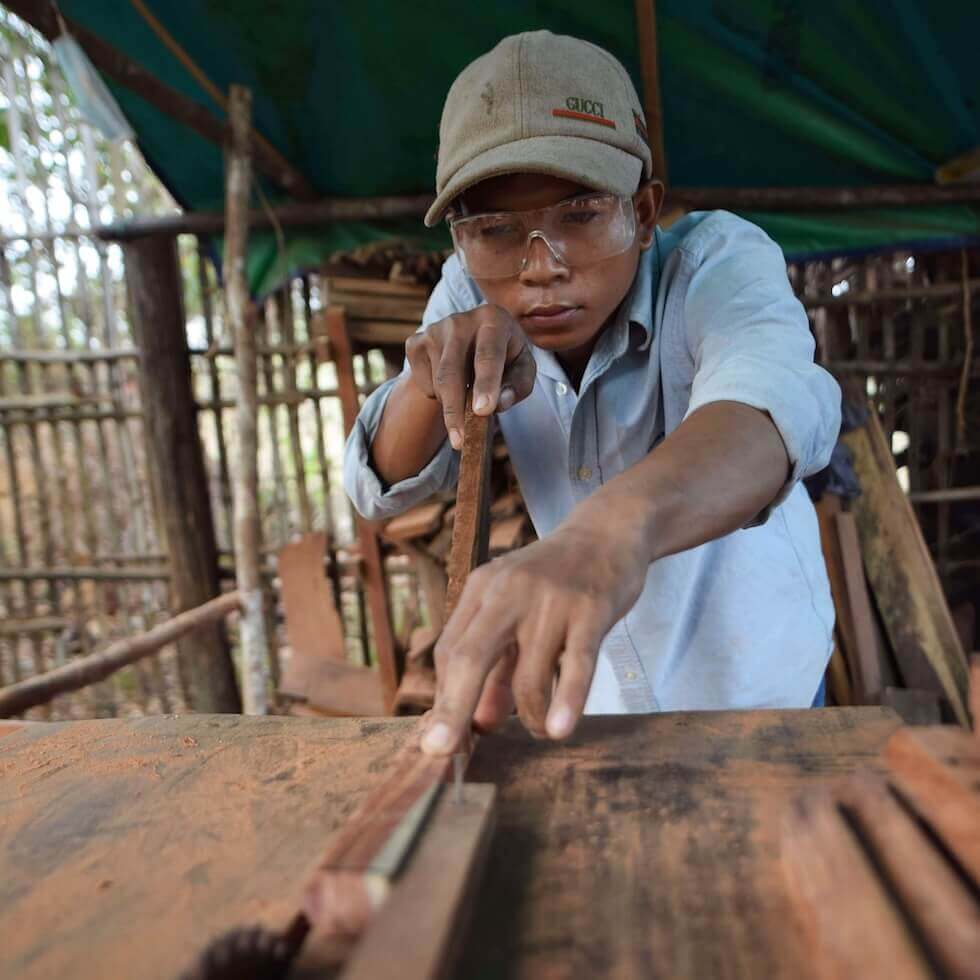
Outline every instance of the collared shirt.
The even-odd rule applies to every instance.
[[[805,312],[791,290],[782,253],[760,228],[725,211],[692,213],[656,235],[654,247],[642,253],[633,287],[596,343],[577,393],[553,353],[532,347],[538,371],[532,395],[497,417],[535,530],[541,538],[556,528],[585,497],[653,451],[690,413],[710,402],[736,401],[767,412],[782,436],[792,467],[791,476],[774,503],[747,528],[650,564],[640,598],[604,639],[586,708],[589,713],[631,713],[665,710],[811,706],[831,651],[834,614],[814,510],[800,479],[826,466],[840,428],[840,389],[828,373],[813,363],[814,345]],[[385,488],[369,463],[368,451],[395,378],[373,393],[363,406],[345,450],[344,486],[360,513],[373,520],[393,516],[437,491],[452,488],[458,473],[458,454],[446,442],[418,475]],[[454,256],[447,261],[426,309],[422,326],[480,305],[484,298]]]

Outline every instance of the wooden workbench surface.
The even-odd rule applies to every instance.
[[[786,712],[711,713],[587,719],[571,744],[534,743],[515,723],[502,734],[481,740],[467,778],[498,784],[498,826],[458,975],[462,977],[579,977],[808,976],[797,920],[789,908],[778,862],[779,804],[807,784],[871,764],[899,719],[881,708]],[[100,721],[30,726],[0,738],[0,978],[174,978],[207,939],[229,927],[254,922],[282,925],[297,906],[299,889],[330,833],[357,804],[414,725],[414,720],[327,720],[192,715],[125,721]]]

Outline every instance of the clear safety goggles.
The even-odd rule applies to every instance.
[[[576,197],[549,207],[530,211],[488,213],[450,218],[449,222],[455,247],[468,274],[475,278],[504,278],[519,275],[527,267],[532,240],[539,237],[557,261],[570,268],[585,267],[626,251],[632,244],[637,229],[632,198],[607,194],[594,194]]]

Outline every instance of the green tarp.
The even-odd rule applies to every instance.
[[[848,186],[932,182],[934,167],[980,145],[980,2],[974,0],[656,0],[665,138],[670,180],[675,186]],[[439,116],[444,95],[458,70],[509,33],[542,27],[591,39],[623,59],[640,88],[633,2],[501,0],[482,4],[418,0],[414,3],[227,0],[147,1],[149,8],[219,89],[238,82],[253,88],[255,126],[325,195],[366,196],[432,191]],[[980,240],[980,209],[968,205],[834,213],[749,215],[776,238],[790,257],[877,249],[900,244],[922,247]],[[112,86],[148,160],[183,206],[195,210],[221,207],[223,190],[221,152],[124,89]],[[61,10],[134,58],[167,83],[221,115],[221,111],[157,37],[132,4],[115,0],[60,0]],[[353,223],[290,243],[298,261],[391,234],[392,228]],[[421,222],[400,223],[396,233],[423,236]]]

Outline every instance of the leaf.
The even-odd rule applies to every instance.
[[[9,152],[11,148],[8,126],[5,117],[0,117],[0,149],[3,149]]]

